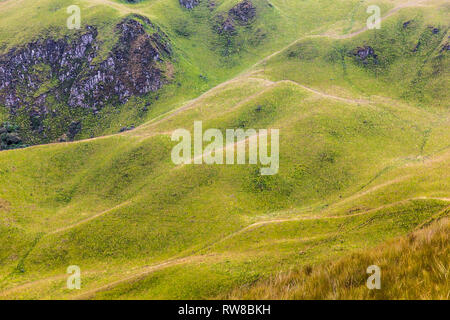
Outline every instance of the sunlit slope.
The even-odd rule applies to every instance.
[[[365,92],[356,94],[355,89],[343,80],[332,85],[324,79],[312,82],[292,71],[317,64],[322,68],[307,71],[316,75],[336,69],[336,80],[342,71],[331,60],[305,62],[301,55],[296,58],[288,56],[294,45],[251,70],[185,104],[177,111],[165,114],[129,133],[74,143],[43,146],[0,153],[0,237],[2,244],[0,251],[0,298],[73,298],[79,296],[87,298],[209,298],[228,292],[234,288],[297,265],[315,263],[359,248],[370,247],[395,236],[403,235],[447,208],[449,204],[449,118],[444,103],[445,93],[434,94],[430,86],[417,84],[424,95],[399,95],[385,84],[387,77],[378,76],[350,57],[345,58],[352,75],[358,75],[357,84],[364,84]],[[170,133],[177,128],[191,129],[194,120],[203,120],[203,128],[280,128],[280,172],[275,177],[261,177],[256,166],[175,166],[170,159],[171,148]],[[344,46],[349,49],[368,43],[378,51],[369,31],[357,36],[359,40],[311,39],[314,48],[325,55],[329,47]],[[83,272],[83,290],[75,292],[65,289],[66,267],[79,264]],[[392,16],[386,23],[401,25],[402,20],[414,18],[418,11],[410,11],[411,16]],[[402,60],[411,68],[418,68],[413,57]],[[398,81],[396,85],[406,93],[410,83]],[[425,49],[437,48],[437,40],[425,43]],[[434,76],[433,81],[448,80],[442,72]],[[380,65],[382,72],[393,72],[389,65]],[[425,32],[430,22],[426,20],[418,27]],[[441,62],[448,65],[448,57],[444,51]]]
[[[99,228],[106,228],[111,231],[111,225],[121,220],[124,224],[122,229],[130,226],[130,212],[126,210],[114,213],[76,229],[76,234],[67,233],[56,238],[52,235],[42,238],[40,243],[22,265],[26,270],[22,276],[13,275],[11,279],[27,277],[31,280],[42,278],[45,280],[11,291],[5,291],[5,297],[76,297],[83,293],[92,298],[97,292],[96,298],[183,298],[205,298],[220,294],[233,288],[280,271],[285,271],[294,266],[308,265],[342,255],[351,250],[369,247],[395,236],[402,235],[434,217],[448,215],[449,198],[443,198],[440,189],[448,190],[448,153],[423,163],[410,165],[394,170],[387,181],[378,181],[368,188],[352,196],[353,206],[344,198],[329,209],[293,210],[280,211],[254,217],[233,230],[225,231],[231,220],[228,216],[225,221],[216,221],[210,212],[207,218],[210,223],[209,228],[215,228],[215,224],[220,224],[220,231],[197,247],[160,263],[125,259],[109,258],[110,263],[89,263],[88,257],[80,250],[81,259],[75,255],[69,260],[84,265],[86,274],[83,278],[83,291],[72,292],[65,289],[64,266],[49,273],[47,268],[40,269],[46,274],[35,275],[28,270],[52,257],[52,264],[57,262],[53,253],[56,246],[64,245],[66,241],[79,236],[93,239],[86,247],[92,252],[93,247],[102,247],[98,239],[107,234]],[[143,242],[146,236],[137,226],[144,220],[132,218],[134,232],[140,234],[140,238],[133,241],[149,250],[148,257],[158,252],[157,241]],[[177,231],[172,225],[170,231],[165,228],[170,219],[167,215],[159,218],[158,225],[160,239]],[[127,237],[109,235],[109,247],[126,245],[130,238],[131,230]],[[436,190],[427,197],[413,189],[419,180],[427,190]],[[195,221],[190,221],[189,227],[206,234]],[[377,203],[386,197],[390,202],[381,206]],[[188,236],[188,227],[182,232]],[[110,289],[114,289],[111,293],[103,294]],[[102,287],[111,283],[113,287]],[[397,190],[404,190],[399,196]],[[98,254],[107,255],[106,251]],[[85,238],[84,243],[90,242]]]
[[[425,109],[439,108],[448,113],[449,61],[448,57],[449,31],[449,10],[447,5],[443,4],[437,7],[406,8],[398,12],[395,16],[383,21],[381,30],[370,30],[347,39],[335,40],[342,37],[329,33],[318,37],[314,36],[302,38],[298,42],[271,59],[262,63],[260,72],[267,78],[274,81],[288,79],[313,87],[327,93],[335,93],[346,96],[375,99],[379,96],[397,98]],[[366,54],[360,50],[362,56],[358,56],[358,49],[371,48],[374,52]]]

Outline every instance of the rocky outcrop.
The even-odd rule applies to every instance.
[[[431,27],[433,35],[434,34],[439,34],[440,30],[439,28]]]
[[[88,27],[86,32],[70,43],[68,38],[55,40],[51,39],[41,40],[29,43],[25,47],[13,49],[8,53],[0,57],[0,103],[6,106],[13,113],[20,107],[28,103],[27,98],[34,96],[43,83],[52,79],[58,80],[63,86],[73,82],[80,73],[84,63],[90,63],[95,56],[95,50],[93,46],[97,33],[96,29],[92,27]],[[37,107],[43,112],[47,112],[45,105],[45,93],[35,98],[32,104]]]
[[[0,56],[0,104],[7,108],[13,120],[17,113],[26,113],[29,118],[29,128],[20,128],[26,130],[32,130],[34,134],[44,136],[47,129],[42,123],[49,116],[58,117],[58,111],[51,107],[55,104],[67,105],[73,109],[80,108],[96,113],[107,104],[119,105],[127,102],[130,97],[144,95],[149,92],[156,91],[162,87],[166,81],[162,70],[165,59],[170,57],[171,49],[166,36],[146,18],[140,16],[125,19],[116,26],[118,40],[111,51],[103,61],[98,58],[101,44],[97,39],[97,28],[88,25],[78,36],[58,39],[47,39],[34,41],[20,48],[15,48],[4,55]],[[65,132],[70,140],[81,130],[79,119],[68,119]],[[145,25],[156,31],[150,34],[145,31]]]
[[[229,17],[222,15],[224,14],[219,14],[216,18],[216,22],[215,27],[216,31],[220,34],[226,34],[231,35],[235,34],[236,29],[233,20]]]
[[[117,44],[113,49],[109,57],[98,65],[90,66],[85,76],[74,83],[70,89],[69,106],[80,106],[86,108],[91,108],[95,111],[106,103],[112,99],[117,99],[119,103],[124,103],[132,96],[141,96],[151,91],[155,91],[161,88],[164,82],[162,72],[158,65],[163,55],[170,55],[170,48],[162,41],[162,37],[157,33],[150,35],[146,33],[141,23],[133,19],[129,19],[118,25],[117,29],[120,33],[120,37]]]
[[[211,12],[215,10],[216,6],[216,2],[213,0],[208,0],[208,7]]]
[[[356,57],[359,61],[362,61],[365,65],[369,60],[371,57],[376,63],[378,57],[375,53],[375,50],[370,46],[366,46],[362,47],[359,47],[353,50],[352,55]]]
[[[185,8],[188,9],[192,9],[198,5],[200,1],[198,0],[179,0],[180,5]]]
[[[256,8],[251,1],[247,0],[244,0],[229,10],[229,16],[234,20],[242,24],[246,24],[250,22],[255,18],[256,14]]]
[[[236,5],[228,11],[227,15],[222,13],[216,16],[216,23],[215,27],[216,31],[220,34],[226,34],[231,35],[236,34],[236,25],[248,25],[253,21],[256,16],[256,8],[250,0],[244,0]]]

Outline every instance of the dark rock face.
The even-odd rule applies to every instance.
[[[440,31],[440,29],[436,28],[432,28],[432,33],[434,34],[438,34]]]
[[[403,28],[407,28],[411,23],[413,21],[410,20],[403,23]]]
[[[0,57],[0,103],[11,109],[12,113],[21,106],[27,103],[24,98],[36,92],[47,78],[57,78],[63,85],[67,85],[75,80],[84,62],[90,62],[94,57],[93,43],[97,35],[96,28],[88,27],[86,32],[70,44],[67,38],[57,40],[49,39],[32,42],[21,48],[14,49],[5,55]],[[45,104],[45,94],[35,99],[33,105],[42,112],[47,112]],[[48,65],[48,77],[42,78],[41,70],[34,67]],[[25,89],[25,95],[21,89]]]
[[[97,113],[107,102],[114,105],[126,103],[131,96],[141,96],[152,91],[156,91],[162,87],[165,81],[161,66],[165,57],[170,57],[171,50],[166,37],[158,28],[154,34],[147,34],[142,23],[132,18],[127,18],[115,27],[119,39],[105,60],[101,61],[93,61],[99,55],[99,44],[97,40],[97,28],[89,26],[76,38],[49,39],[39,40],[29,43],[23,47],[13,49],[0,57],[0,105],[6,106],[13,119],[19,110],[28,114],[30,121],[30,128],[21,128],[25,130],[32,130],[34,134],[45,136],[43,121],[50,116],[57,116],[57,111],[51,109],[51,102],[66,105],[73,109],[80,108]],[[80,124],[68,123],[65,132],[71,140],[81,129]],[[154,29],[156,29],[146,17],[139,18]],[[51,96],[52,102],[47,101]]]
[[[253,21],[256,16],[256,7],[248,0],[244,0],[236,5],[228,11],[228,15],[220,14],[216,15],[216,20],[215,29],[219,34],[234,35],[236,34],[236,24],[244,25],[248,25]]]
[[[78,106],[86,108],[91,108],[95,111],[105,103],[115,98],[121,103],[125,103],[131,96],[140,96],[151,91],[155,91],[161,88],[163,84],[162,73],[156,62],[161,61],[162,54],[170,54],[170,48],[161,41],[163,39],[158,34],[148,35],[141,24],[135,20],[130,19],[119,24],[117,28],[121,35],[118,44],[116,45],[108,58],[97,66],[90,66],[88,76],[78,81],[71,87],[69,101],[69,105],[73,107]]]
[[[199,0],[179,0],[180,5],[187,9],[192,9],[198,5],[199,4]]]
[[[242,24],[246,24],[248,23],[255,18],[256,14],[256,8],[251,1],[248,0],[244,0],[229,10],[229,14],[233,19],[234,20]]]
[[[364,60],[371,56],[375,56],[375,54],[373,48],[369,46],[365,46],[365,47],[357,49],[357,55],[358,55],[360,59]]]
[[[220,14],[216,17],[216,27],[215,25],[216,31],[220,34],[226,34],[231,35],[235,34],[236,29],[233,20],[229,17],[225,17],[224,15]]]

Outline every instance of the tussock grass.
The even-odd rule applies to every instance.
[[[233,299],[437,299],[448,300],[450,295],[450,287],[449,270],[450,258],[449,251],[450,219],[446,217],[422,229],[412,232],[406,236],[391,240],[373,249],[356,252],[346,257],[341,258],[336,261],[315,265],[308,265],[298,270],[293,270],[287,273],[281,273],[268,280],[258,282],[252,285],[235,290],[225,297]],[[376,265],[381,268],[381,290],[367,290],[366,281],[369,276],[366,272],[367,266]]]

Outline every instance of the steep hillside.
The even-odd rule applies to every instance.
[[[119,33],[105,31],[112,26],[139,28],[140,41],[163,55],[163,60],[148,64],[168,76],[155,91],[131,97],[107,117],[108,105],[94,114],[69,121],[80,121],[81,127],[74,140],[117,131],[124,126],[136,125],[136,129],[81,141],[56,143],[0,152],[0,299],[32,298],[103,299],[212,298],[231,295],[238,289],[289,270],[323,263],[410,233],[438,217],[447,216],[450,199],[450,124],[448,98],[448,4],[444,1],[394,1],[378,1],[385,17],[381,30],[365,30],[366,6],[357,1],[251,1],[207,1],[149,0],[127,5],[125,1],[94,0],[83,2],[88,10],[87,24],[96,26],[100,65],[121,50]],[[277,175],[261,177],[259,165],[176,165],[171,161],[172,131],[181,128],[191,129],[195,121],[203,120],[203,128],[280,129],[280,167]],[[5,21],[5,30],[17,30],[21,37],[11,38],[7,32],[1,34],[5,55],[16,46],[26,46],[56,22],[33,17],[33,10],[22,13],[40,21],[32,31]],[[82,271],[82,290],[68,290],[65,285],[68,265],[79,265]],[[13,14],[24,0],[14,3],[0,2],[0,15]],[[35,135],[17,123],[18,128],[5,134]],[[136,118],[135,107],[148,105],[146,112]],[[409,293],[396,291],[388,297],[403,298]],[[51,39],[66,39],[52,28]],[[14,123],[18,118],[8,112],[3,118]],[[59,19],[65,19],[63,5],[57,9]],[[41,9],[56,2],[40,0]],[[136,80],[147,74],[147,69],[138,71]],[[105,21],[105,7],[112,13]]]
[[[68,9],[74,2],[67,0],[20,0],[0,2],[0,85],[2,117],[18,127],[21,140],[26,144],[37,144],[86,138],[130,129],[221,82],[235,75],[252,63],[302,34],[318,27],[318,18],[326,17],[320,26],[324,27],[345,17],[344,12],[329,18],[329,12],[334,9],[350,8],[355,1],[348,0],[339,5],[324,1],[329,9],[325,13],[318,10],[322,3],[309,1],[302,4],[274,6],[265,0],[243,1],[194,1],[180,2],[176,0],[152,1],[79,0],[76,4],[80,9],[81,29],[67,29]],[[293,6],[305,15],[284,15]],[[284,38],[276,36],[283,31]]]

